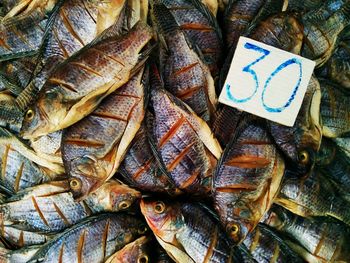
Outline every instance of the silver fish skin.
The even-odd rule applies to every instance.
[[[16,262],[17,263],[27,263],[34,254],[39,250],[40,246],[29,246],[27,247],[15,250],[11,250],[1,247],[0,250],[0,262],[5,263],[12,263]]]
[[[94,262],[98,263],[103,262],[116,251],[128,244],[147,231],[147,227],[145,223],[136,217],[121,213],[107,213],[90,217],[59,234],[39,249],[27,263],[42,262],[55,262],[59,261],[64,262]]]

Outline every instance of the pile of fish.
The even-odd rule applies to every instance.
[[[0,8],[0,262],[182,262],[350,262],[350,0],[228,0],[1,0]],[[294,126],[287,127],[218,103],[218,99],[240,36],[244,36],[315,61],[316,66]]]

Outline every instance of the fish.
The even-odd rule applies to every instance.
[[[316,10],[312,10],[300,18],[304,27],[304,43],[301,55],[307,58],[314,60],[317,68],[325,64],[332,54],[336,46],[337,39],[344,28],[349,24],[350,18],[350,7],[348,1],[332,0],[330,6],[335,8],[328,9],[329,2],[327,1]]]
[[[7,200],[4,204],[0,205],[1,224],[3,231],[3,236],[12,244],[19,247],[36,244],[41,244],[52,238],[53,235],[69,227],[94,214],[105,212],[115,212],[124,211],[130,207],[133,203],[142,196],[139,192],[117,181],[111,180],[102,185],[96,192],[88,196],[84,201],[76,202],[69,190],[69,180],[56,181],[30,188],[25,189],[24,192],[20,192]]]
[[[212,14],[216,17],[218,9],[218,7],[219,5],[217,0],[201,0],[202,3],[210,10]]]
[[[282,234],[287,237],[286,242],[295,251],[304,258],[307,262],[346,262],[350,256],[348,248],[348,244],[350,236],[350,228],[345,224],[337,220],[327,217],[311,217],[305,218],[292,213],[280,206],[274,205],[268,213],[264,223],[272,227]]]
[[[8,249],[1,247],[0,250],[0,261],[3,263],[10,263],[14,262],[19,263],[27,263],[28,260],[39,250],[40,246],[29,246],[24,248],[13,250]]]
[[[156,251],[155,256],[155,261],[153,262],[160,263],[172,263],[174,262],[169,256],[163,248],[157,243]]]
[[[291,127],[284,126],[274,122],[269,122],[268,126],[271,134],[276,144],[279,148],[292,163],[297,173],[302,176],[309,172],[315,162],[316,155],[320,148],[322,136],[322,129],[320,117],[321,91],[320,85],[316,77],[312,76],[309,83],[300,109],[295,122],[293,126]]]
[[[341,38],[336,46],[334,51],[328,60],[323,67],[319,68],[317,72],[320,77],[327,79],[349,90],[350,88],[350,36],[346,36],[348,37]],[[350,27],[349,26],[342,31],[350,31]]]
[[[38,250],[27,263],[42,262],[97,262],[95,263],[103,262],[115,252],[134,240],[147,232],[147,226],[139,219],[124,213],[105,213],[89,217],[86,219],[57,235],[47,243],[40,247]]]
[[[217,165],[213,178],[213,200],[215,209],[227,234],[235,244],[239,244],[245,239],[248,234],[252,232],[263,216],[266,211],[268,211],[278,193],[283,175],[285,166],[284,161],[273,142],[266,129],[264,122],[257,120],[246,120],[237,129],[232,139],[225,149]]]
[[[118,168],[140,126],[145,114],[145,99],[146,95],[148,70],[143,68],[123,86],[110,95],[89,115],[80,121],[65,130],[62,139],[62,156],[66,172],[69,176],[72,187],[71,189],[75,198],[80,199],[99,188],[102,184],[114,175]]]
[[[140,59],[140,51],[148,42],[152,37],[152,30],[146,24],[138,23],[126,34],[116,37],[112,37],[88,47],[75,56],[61,64],[55,70],[39,93],[37,102],[26,112],[22,127],[22,136],[26,139],[35,138],[67,127],[77,122],[92,112],[104,98],[126,83],[130,78],[144,62],[147,55]]]
[[[16,99],[16,103],[21,110],[27,112],[28,108],[37,98],[38,93],[43,87],[49,77],[57,66],[89,44],[94,40],[105,37],[112,35],[119,34],[118,29],[124,20],[124,9],[120,10],[125,1],[116,0],[110,1],[92,1],[66,0],[60,6],[56,13],[51,16],[50,24],[50,28],[40,49],[41,54],[34,72],[34,76],[21,94]],[[110,28],[106,28],[115,22],[115,24]],[[101,33],[105,28],[107,32]],[[101,16],[101,12],[106,15]],[[107,10],[111,10],[110,14]]]
[[[207,123],[195,114],[188,106],[166,91],[160,88],[162,84],[151,81],[151,106],[154,112],[154,116],[151,139],[152,145],[157,151],[171,179],[174,183],[176,187],[185,192],[202,195],[203,194],[207,195],[211,189],[211,178],[216,164],[221,154],[222,150],[218,142],[214,137]]]
[[[279,262],[299,262],[301,263],[305,261],[295,253],[282,238],[271,229],[267,226],[263,224],[258,224],[256,228],[246,238],[243,243],[245,244],[255,260],[260,263]]]
[[[208,67],[215,82],[220,74],[220,70],[223,59],[223,48],[224,46],[221,29],[214,15],[210,10],[211,8],[215,8],[215,1],[211,0],[158,0],[154,3],[164,4],[172,14],[180,28],[187,38],[196,48],[194,49]]]
[[[300,216],[306,217],[315,216],[329,216],[337,219],[347,224],[350,224],[350,211],[343,208],[348,206],[348,201],[341,196],[330,180],[316,169],[314,169],[301,178],[293,176],[286,176],[282,183],[280,191],[274,202],[279,205]]]
[[[107,263],[143,263],[154,262],[153,260],[152,262],[151,244],[151,240],[149,237],[143,236],[128,244],[120,250],[115,253],[104,262]]]
[[[321,107],[320,111],[322,122],[322,132],[325,137],[332,138],[340,137],[344,134],[350,132],[350,110],[348,106],[350,102],[350,94],[345,90],[341,87],[325,79],[320,79],[321,91],[322,89]]]
[[[43,158],[38,156],[35,152],[26,145],[17,137],[6,129],[0,128],[0,142],[1,170],[0,184],[6,188],[10,193],[14,193],[22,189],[36,185],[46,181],[50,181],[56,178],[62,177],[64,170],[62,165],[48,161]]]
[[[231,247],[230,243],[226,237],[225,233],[215,219],[208,210],[199,204],[187,202],[186,203],[178,202],[171,202],[167,200],[150,200],[142,199],[140,204],[142,213],[160,245],[164,248],[172,259],[176,262],[184,262],[188,263],[201,262],[231,262]]]
[[[119,167],[118,172],[127,183],[131,186],[146,192],[152,192],[167,193],[173,195],[181,191],[176,188],[174,183],[169,178],[165,171],[165,169],[158,160],[151,148],[149,140],[149,134],[145,122],[143,122],[128,150],[123,161]],[[149,116],[152,113],[148,113]]]
[[[304,1],[296,0],[289,0],[287,1],[288,3],[287,10],[290,11],[296,11],[305,13],[306,12],[317,9],[325,1],[321,0],[302,0]]]
[[[339,138],[334,138],[333,140],[337,145],[343,152],[343,153],[347,155],[348,158],[350,158],[350,137],[337,137]]]
[[[0,95],[0,126],[15,132],[17,133],[19,132],[21,128],[21,124],[23,120],[23,113],[17,106],[15,101],[15,97],[11,95],[6,92],[1,92]]]
[[[166,44],[166,57],[163,63],[160,67],[163,68],[164,85],[167,90],[190,106],[196,114],[206,121],[210,121],[216,109],[217,99],[215,92],[215,88],[214,81],[208,68],[197,54],[184,33],[179,26],[169,9],[163,4],[155,2],[152,7],[151,11],[154,23],[159,31]]]

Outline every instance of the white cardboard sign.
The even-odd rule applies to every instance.
[[[222,103],[270,120],[288,126],[293,126],[301,105],[309,82],[315,66],[315,62],[305,58],[276,48],[245,37],[240,37],[223,90],[220,95],[219,100]]]

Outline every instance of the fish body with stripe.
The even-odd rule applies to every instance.
[[[0,205],[1,224],[4,233],[10,233],[17,229],[17,238],[13,234],[12,238],[4,236],[10,243],[19,242],[15,245],[20,247],[24,245],[37,244],[44,243],[39,239],[37,242],[30,240],[31,235],[40,234],[45,235],[51,235],[61,231],[77,223],[93,214],[104,212],[116,212],[126,210],[142,195],[137,191],[123,184],[112,180],[102,185],[94,194],[87,196],[85,200],[77,203],[69,191],[69,182],[66,180],[39,185],[31,189],[26,189],[23,193],[19,192],[17,196],[15,195],[8,199],[6,203]],[[27,234],[27,236],[22,235]]]
[[[205,121],[200,118],[185,104],[164,90],[153,87],[151,94],[151,102],[154,112],[153,129],[152,138],[154,136],[155,146],[166,168],[171,179],[179,189],[185,192],[206,195],[210,192],[212,174],[217,161],[221,154],[221,148]]]
[[[350,110],[349,106],[350,100],[350,93],[346,90],[336,84],[324,79],[320,79],[321,88],[322,92],[321,107],[320,112],[323,126],[322,127],[322,132],[325,137],[333,138],[340,137],[344,135],[350,131]]]
[[[270,207],[279,190],[284,171],[285,164],[283,158],[277,150],[263,123],[256,121],[247,121],[238,128],[230,143],[226,147],[222,156],[218,163],[213,179],[213,188],[214,206],[227,233],[233,241],[238,244],[242,242],[245,238],[257,225],[265,213]]]
[[[22,126],[22,133],[24,138],[35,138],[67,127],[77,122],[92,112],[104,98],[126,83],[130,79],[134,72],[136,66],[139,65],[140,51],[148,42],[152,36],[152,30],[146,25],[142,23],[138,23],[126,34],[116,37],[111,37],[99,43],[90,46],[72,58],[60,65],[50,76],[43,88],[39,93],[37,101],[27,113]]]
[[[141,211],[145,217],[148,224],[155,235],[158,242],[167,252],[174,261],[179,262],[193,263],[196,262],[233,262],[231,257],[232,249],[228,240],[224,232],[221,228],[218,223],[207,210],[200,205],[192,203],[169,202],[143,199],[141,202]]]
[[[69,228],[57,235],[38,250],[28,262],[32,263],[37,262],[91,262],[102,263],[115,252],[134,240],[140,235],[145,233],[147,229],[146,225],[138,218],[122,213],[105,213],[90,217]]]
[[[260,263],[280,263],[289,262],[298,263],[302,263],[305,261],[300,257],[290,248],[284,240],[280,237],[271,229],[269,227],[262,224],[258,224],[256,228],[246,238],[243,243],[245,244],[255,260]]]
[[[166,53],[165,58],[161,66],[164,70],[163,75],[166,89],[190,106],[197,114],[207,122],[211,119],[216,108],[217,100],[215,90],[214,81],[207,66],[202,61],[191,45],[185,34],[180,28],[175,20],[174,16],[164,4],[153,4],[152,11],[153,22],[159,30],[166,43]]]
[[[326,217],[313,217],[305,218],[292,213],[282,207],[275,205],[268,213],[268,215],[264,222],[275,229],[280,233],[289,238],[286,242],[290,245],[291,248],[302,256],[307,262],[346,262],[350,257],[350,252],[348,248],[348,245],[350,241],[350,229],[346,224],[334,219]]]
[[[292,212],[300,216],[306,217],[313,216],[331,216],[347,224],[350,224],[350,211],[343,208],[348,207],[349,202],[341,196],[330,180],[316,169],[314,169],[308,174],[301,178],[300,177],[288,176],[286,171],[286,176],[282,183],[280,192],[275,200],[275,203],[282,206]]]
[[[122,87],[104,99],[100,105],[88,116],[65,130],[62,140],[62,155],[64,164],[71,181],[71,185],[76,184],[76,186],[71,188],[73,195],[77,198],[82,198],[94,191],[115,174],[127,151],[132,140],[136,134],[144,117],[145,111],[145,98],[146,94],[148,73],[143,68]]]

